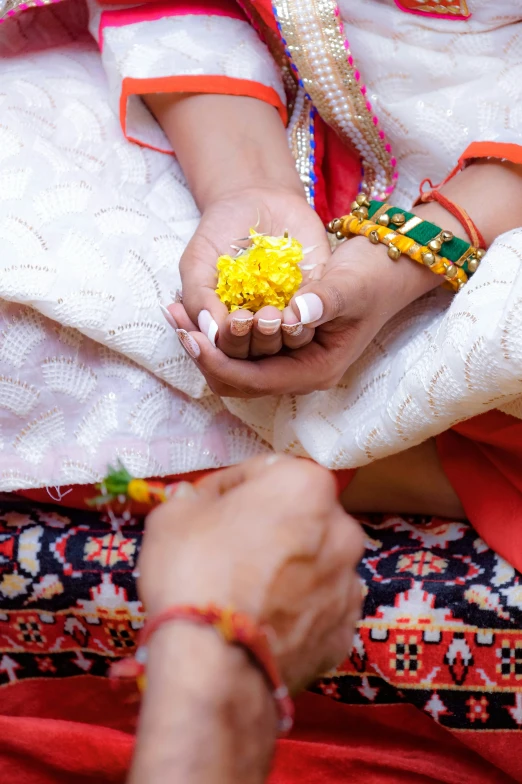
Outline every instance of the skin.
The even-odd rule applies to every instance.
[[[207,477],[195,489],[183,483],[176,497],[149,515],[139,564],[141,597],[151,617],[176,603],[203,606],[211,603],[245,612],[259,625],[269,631],[271,647],[280,672],[291,692],[297,692],[321,672],[326,672],[344,658],[350,648],[354,626],[361,608],[361,587],[355,571],[363,550],[363,534],[357,523],[345,513],[337,500],[332,474],[307,460],[258,458]],[[259,671],[239,648],[225,644],[211,629],[175,622],[164,625],[150,640],[146,689],[141,712],[136,751],[129,784],[164,784],[169,781],[187,784],[261,784],[265,779],[271,760],[276,732],[274,702]],[[243,515],[237,510],[248,510],[248,526]],[[290,485],[296,494],[286,492]]]

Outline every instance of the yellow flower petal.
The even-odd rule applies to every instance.
[[[243,308],[255,312],[270,304],[281,310],[287,305],[298,289],[302,281],[302,275],[299,265],[303,258],[303,249],[301,244],[293,238],[264,236],[251,229],[251,246],[236,259],[228,255],[220,256],[217,263],[218,281],[216,292],[221,300],[228,308],[230,312]]]

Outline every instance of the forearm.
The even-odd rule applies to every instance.
[[[197,204],[201,210],[216,199],[247,187],[276,187],[304,194],[286,138],[285,128],[275,108],[263,101],[248,97],[221,95],[182,95],[156,94],[144,98],[171,142]]]
[[[223,642],[213,629],[174,623],[161,628],[150,641],[147,669],[147,684],[142,707],[135,756],[128,784],[165,784],[181,782],[189,784],[264,784],[270,763],[275,735],[275,708],[262,674],[251,664],[244,652]]]

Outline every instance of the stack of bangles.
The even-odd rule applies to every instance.
[[[433,224],[415,215],[382,202],[369,200],[362,192],[351,205],[351,211],[348,215],[332,220],[326,228],[340,240],[353,235],[362,235],[367,237],[372,244],[384,244],[388,249],[388,256],[395,261],[404,255],[427,267],[436,274],[443,276],[448,285],[455,291],[459,291],[478,268],[481,260],[487,251],[483,248],[476,247]],[[471,222],[467,215],[467,221]]]

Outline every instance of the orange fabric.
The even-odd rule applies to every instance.
[[[518,570],[522,570],[522,421],[499,411],[494,410],[464,422],[437,437],[436,442],[443,469],[460,499],[468,518],[488,546],[501,555]]]
[[[287,109],[274,89],[250,80],[237,79],[224,76],[200,75],[183,75],[144,79],[128,77],[123,79],[120,100],[120,122],[124,135],[128,140],[144,146],[149,146],[129,136],[126,130],[126,118],[128,98],[133,95],[144,95],[154,93],[206,93],[248,96],[262,100],[275,107],[278,111],[284,124],[287,124]],[[151,147],[157,151],[172,154],[172,151]]]

